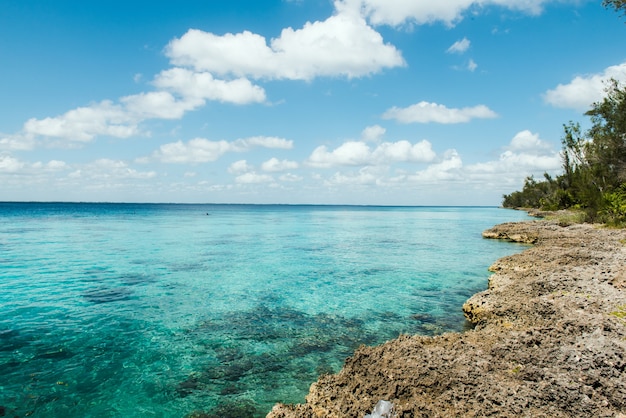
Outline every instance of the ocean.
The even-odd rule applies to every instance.
[[[181,417],[202,410],[206,417],[263,417],[276,402],[290,403],[303,402],[310,385],[322,373],[336,373],[358,345],[376,345],[403,334],[433,335],[467,328],[461,309],[464,300],[487,287],[488,268],[496,259],[522,250],[525,246],[483,239],[480,232],[498,223],[529,219],[524,212],[488,207],[400,207],[71,203],[0,203],[0,415],[11,417]]]

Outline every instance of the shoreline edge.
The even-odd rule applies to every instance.
[[[404,335],[378,346],[358,348],[337,374],[321,376],[311,387],[305,403],[294,405],[276,404],[266,418],[324,418],[365,417],[381,399],[392,403],[393,409],[387,417],[497,416],[502,417],[603,417],[626,418],[626,230],[602,228],[587,224],[561,226],[555,221],[540,220],[500,224],[483,232],[483,237],[533,245],[520,253],[499,259],[490,267],[489,288],[472,296],[463,306],[463,311],[475,328],[461,333],[448,333],[432,337]]]

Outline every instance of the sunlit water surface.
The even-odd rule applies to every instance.
[[[376,345],[404,333],[434,334],[462,330],[466,326],[460,307],[466,299],[487,286],[487,267],[498,258],[521,250],[520,246],[480,238],[482,230],[505,221],[527,219],[525,213],[494,208],[279,206],[0,203],[0,406],[7,416],[68,417],[182,417],[196,410],[217,417],[263,417],[276,402],[300,403],[319,374],[338,371],[346,357],[361,344]]]

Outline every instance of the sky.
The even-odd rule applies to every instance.
[[[526,176],[561,173],[560,144],[564,124],[573,121],[589,126],[584,112],[603,97],[606,79],[626,80],[626,18],[601,6],[600,0],[232,0],[228,1],[196,0],[160,1],[134,0],[0,0],[0,201],[57,201],[398,205],[501,205],[502,195],[521,189]]]

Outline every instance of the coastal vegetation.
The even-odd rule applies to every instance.
[[[584,221],[601,222],[617,226],[626,226],[626,85],[612,78],[606,85],[606,95],[602,101],[593,103],[590,110],[584,114],[590,118],[591,127],[583,132],[579,123],[571,122],[564,125],[561,154],[563,173],[555,178],[544,172],[544,179],[538,180],[532,176],[526,177],[522,190],[503,196],[503,206],[511,208],[530,208],[550,211],[565,210],[577,211]],[[626,0],[603,0],[602,5],[626,16]]]
[[[586,221],[595,222],[602,222],[613,225],[626,225],[626,85],[613,79],[606,84],[606,95],[602,101],[594,103],[589,111],[584,114],[590,118],[591,127],[583,132],[579,123],[570,122],[564,125],[561,154],[563,173],[555,178],[544,172],[544,179],[538,180],[531,176],[526,178],[522,190],[504,196],[503,207],[520,207],[554,211],[565,209],[581,211]]]

